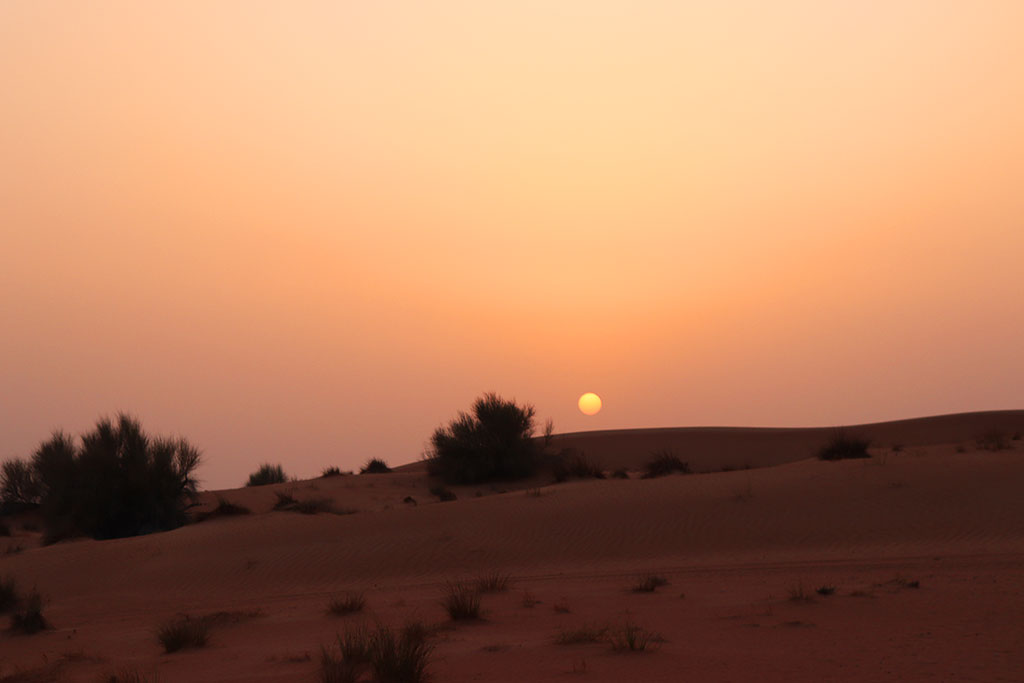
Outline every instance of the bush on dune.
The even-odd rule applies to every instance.
[[[391,473],[392,471],[385,461],[375,458],[368,461],[360,470],[360,474],[378,474]]]
[[[287,477],[281,465],[273,465],[265,463],[260,466],[258,470],[250,475],[246,484],[247,487],[270,485],[287,482]]]
[[[845,429],[835,430],[828,442],[819,449],[817,455],[819,459],[830,461],[847,459],[870,458],[868,450],[870,443],[868,439],[848,433]]]
[[[657,451],[652,454],[652,458],[645,465],[645,470],[642,478],[646,479],[666,476],[675,472],[686,474],[692,472],[688,463],[683,461],[671,451],[667,450]]]
[[[531,476],[536,469],[541,447],[533,438],[535,410],[531,405],[520,406],[514,401],[507,401],[492,392],[474,401],[471,413],[461,413],[447,425],[436,429],[431,438],[431,449],[427,457],[428,472],[432,475],[439,476],[448,484],[471,484],[497,480],[513,480]]]
[[[45,527],[44,542],[52,542],[69,537],[84,535],[100,539],[123,537],[176,528],[187,522],[186,509],[195,496],[197,483],[194,473],[200,462],[200,452],[184,439],[152,438],[145,433],[136,419],[122,414],[115,420],[101,419],[92,431],[82,436],[79,443],[63,432],[57,432],[37,449],[30,462],[14,461],[4,464],[2,490],[4,505],[39,505]]]

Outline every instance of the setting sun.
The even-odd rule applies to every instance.
[[[581,412],[587,415],[595,415],[602,409],[602,400],[596,393],[588,392],[579,397],[578,406]]]

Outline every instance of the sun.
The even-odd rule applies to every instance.
[[[587,415],[595,415],[602,409],[602,400],[596,393],[588,392],[579,397],[578,406],[581,412]]]

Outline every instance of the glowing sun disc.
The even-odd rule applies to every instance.
[[[578,404],[579,410],[586,415],[595,415],[602,409],[602,400],[598,395],[592,392],[588,392],[579,397]]]

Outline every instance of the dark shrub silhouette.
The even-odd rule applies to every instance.
[[[642,478],[646,479],[666,476],[675,472],[686,474],[691,472],[689,465],[677,457],[672,451],[667,450],[657,451],[652,454],[653,458],[645,464],[645,470]]]
[[[533,439],[535,409],[530,405],[519,406],[513,401],[507,401],[492,392],[476,400],[472,408],[472,414],[462,413],[448,425],[439,428],[432,434],[428,465],[430,474],[442,477],[447,483],[466,484],[523,478],[532,475],[536,469],[540,447]]]
[[[449,489],[441,485],[434,485],[428,491],[433,495],[437,496],[441,502],[449,502],[457,500],[457,497],[455,493]]]
[[[151,438],[142,431],[139,421],[121,413],[115,421],[100,419],[93,431],[82,436],[80,447],[67,435],[59,431],[40,446],[33,457],[32,466],[40,488],[40,504],[45,526],[44,542],[50,542],[78,535],[86,535],[101,539],[131,536],[175,528],[187,522],[185,509],[195,495],[197,483],[194,473],[200,462],[200,452],[184,439]]]
[[[389,473],[393,470],[386,464],[386,462],[380,459],[375,458],[368,461],[360,470],[360,474],[376,474]]]
[[[560,483],[572,478],[586,479],[590,478],[605,479],[605,472],[581,451],[569,448],[563,450],[557,457],[552,466],[552,473],[556,482]]]
[[[287,478],[281,465],[273,465],[265,463],[260,466],[258,470],[250,475],[246,484],[247,487],[269,485],[287,482]]]
[[[196,514],[195,519],[196,523],[220,517],[237,516],[251,514],[251,510],[241,505],[231,502],[219,496],[217,498],[217,505],[211,510]]]
[[[50,628],[50,625],[42,614],[43,601],[41,595],[34,590],[23,598],[11,618],[11,631],[25,635],[31,635]]]
[[[326,478],[340,476],[344,474],[339,467],[335,466],[329,466],[322,471],[321,477]]]
[[[37,506],[40,500],[41,487],[31,462],[24,459],[13,459],[3,463],[0,469],[0,513],[9,512],[19,512]]]
[[[831,461],[846,459],[869,458],[868,448],[870,444],[870,440],[849,433],[844,429],[834,431],[829,441],[819,449],[817,455],[819,459]]]
[[[210,619],[194,618],[186,615],[163,622],[157,632],[157,638],[168,654],[189,648],[202,648],[208,643],[210,627]]]

